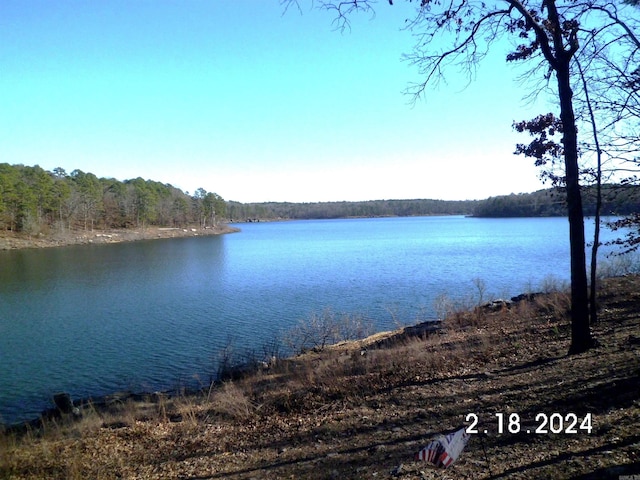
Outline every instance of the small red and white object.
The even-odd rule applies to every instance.
[[[470,437],[465,428],[462,428],[446,435],[440,435],[415,455],[415,459],[428,462],[437,467],[446,468],[455,462],[468,442]]]

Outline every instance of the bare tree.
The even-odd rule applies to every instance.
[[[602,35],[603,29],[594,29],[591,39],[582,47],[585,51],[584,57],[589,60],[589,71],[584,74],[583,93],[578,98],[578,103],[584,103],[593,123],[597,117],[598,128],[597,137],[595,131],[592,142],[585,142],[582,146],[584,151],[594,152],[602,177],[615,179],[618,186],[612,193],[618,197],[623,197],[629,194],[628,186],[639,182],[640,160],[638,153],[640,149],[640,39],[636,33],[640,28],[640,20],[637,16],[623,19],[617,8],[613,5],[607,9],[595,8],[610,24],[618,26],[622,33],[617,35]],[[623,246],[623,252],[635,250],[640,240],[640,225],[637,214],[628,216],[610,224],[614,229],[623,228],[631,228],[626,238],[611,242]],[[628,1],[623,4],[639,6],[638,2]],[[587,92],[593,92],[590,99]],[[592,304],[592,322],[594,317]],[[636,7],[635,12],[640,13]]]
[[[579,147],[577,121],[574,109],[574,89],[579,79],[575,67],[577,54],[583,55],[585,69],[602,68],[602,62],[588,62],[598,54],[580,46],[593,45],[608,45],[610,53],[623,42],[634,43],[632,4],[602,0],[577,1],[573,0],[422,0],[417,2],[415,17],[408,23],[417,36],[417,41],[407,59],[418,68],[422,76],[421,82],[410,87],[409,92],[416,97],[422,95],[427,87],[442,78],[451,66],[471,71],[488,53],[492,45],[504,38],[510,38],[514,44],[513,51],[507,55],[506,60],[527,62],[531,67],[531,76],[538,76],[551,84],[558,104],[562,135],[562,152],[567,209],[570,231],[571,281],[571,339],[570,354],[584,352],[593,345],[589,322],[589,300],[586,267],[584,221],[580,182]],[[334,21],[339,28],[349,27],[349,16],[361,12],[369,12],[374,2],[368,0],[316,1],[317,7],[334,12]],[[629,66],[620,65],[621,57],[608,56],[609,60],[625,71],[632,71]],[[298,4],[297,0],[283,0],[284,5]]]

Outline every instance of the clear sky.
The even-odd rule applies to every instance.
[[[84,171],[121,180],[139,177],[168,183],[191,193],[200,187],[240,202],[285,201],[297,202],[415,198],[470,199],[544,189],[531,159],[513,155],[515,144],[528,139],[512,130],[512,122],[550,111],[550,107],[526,103],[516,80],[517,72],[503,61],[508,48],[499,45],[477,72],[476,80],[467,87],[466,77],[451,69],[448,82],[428,91],[415,106],[404,92],[409,84],[420,79],[417,69],[400,58],[411,50],[415,38],[402,27],[416,5],[397,0],[394,6],[379,1],[374,19],[369,15],[354,16],[350,32],[335,32],[332,12],[311,10],[311,0],[300,0],[303,13],[291,8],[285,15],[279,0],[3,0],[0,4],[0,162]]]

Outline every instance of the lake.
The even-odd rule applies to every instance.
[[[36,417],[43,409],[51,407],[51,395],[64,390],[76,398],[104,395],[118,390],[153,391],[207,383],[214,374],[221,349],[261,349],[300,321],[328,308],[337,313],[361,315],[370,320],[379,331],[436,318],[433,301],[443,293],[457,300],[478,296],[474,279],[481,279],[487,287],[485,297],[508,297],[539,288],[550,277],[560,282],[569,280],[568,219],[564,218],[486,219],[448,216],[300,221],[240,224],[241,233],[211,237],[182,238],[107,245],[86,245],[49,249],[0,252],[0,422],[11,423]],[[605,237],[614,235],[605,229]]]

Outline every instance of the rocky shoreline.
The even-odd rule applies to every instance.
[[[105,244],[158,239],[216,235],[239,232],[240,229],[223,224],[210,228],[191,227],[185,228],[152,227],[125,229],[93,230],[88,231],[80,230],[72,230],[46,235],[42,234],[32,235],[8,231],[0,233],[0,250],[7,250],[60,247],[64,246],[86,244]]]

